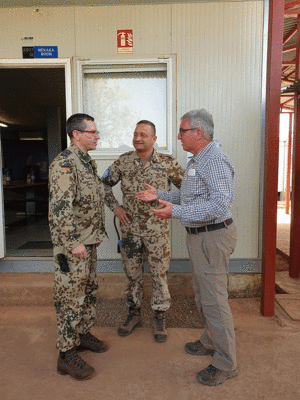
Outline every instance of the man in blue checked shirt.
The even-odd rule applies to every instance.
[[[159,219],[179,218],[187,231],[186,241],[188,249],[193,278],[193,285],[197,307],[204,326],[204,332],[198,341],[185,344],[185,352],[197,356],[212,355],[212,362],[208,367],[197,374],[197,378],[200,383],[210,386],[216,386],[238,375],[235,346],[235,339],[233,322],[230,308],[228,302],[228,265],[230,256],[233,252],[236,244],[237,236],[230,209],[234,199],[234,181],[235,173],[234,166],[231,160],[221,149],[220,142],[213,140],[214,126],[212,115],[204,109],[189,112],[182,116],[178,138],[182,144],[183,149],[193,154],[187,166],[180,191],[167,192],[158,190],[145,183],[147,190],[136,194],[137,199],[145,201],[151,201],[158,199],[164,208],[152,210]]]

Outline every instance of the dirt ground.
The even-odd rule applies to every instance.
[[[201,323],[194,299],[191,297],[172,297],[172,303],[170,309],[166,312],[167,324],[168,328],[201,328]],[[117,327],[126,318],[127,310],[125,299],[116,299],[110,300],[104,299],[100,299],[97,304],[97,314],[96,325],[100,327]],[[142,326],[147,328],[152,326],[153,322],[154,313],[151,308],[150,302],[150,298],[144,298],[141,310],[142,318]]]
[[[178,296],[176,297],[172,297],[172,301],[171,306],[166,315],[167,319],[167,326],[170,328],[202,328],[201,323],[193,297],[182,297]],[[97,304],[97,313],[96,326],[103,327],[118,327],[121,322],[126,319],[127,308],[124,299],[117,298],[112,300],[104,299],[100,299]],[[142,315],[142,326],[148,328],[152,326],[154,313],[151,309],[150,298],[144,298],[141,311]],[[276,256],[276,271],[287,271],[289,266],[287,259],[278,253]]]

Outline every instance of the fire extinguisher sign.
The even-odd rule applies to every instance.
[[[128,54],[133,53],[133,30],[117,30],[117,53],[120,54]]]

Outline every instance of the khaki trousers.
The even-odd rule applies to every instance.
[[[152,279],[152,287],[151,308],[156,311],[167,311],[171,303],[171,299],[168,287],[167,275],[170,261],[170,244],[169,233],[161,230],[155,233],[147,231],[138,233],[131,233],[128,227],[122,226],[122,245],[121,252],[123,269],[128,280],[128,284],[126,289],[127,305],[131,307],[141,308],[143,296],[143,284],[144,260],[147,258]]]
[[[207,348],[215,351],[212,362],[212,365],[219,369],[229,371],[237,367],[235,344],[235,339],[233,322],[230,308],[228,302],[228,265],[230,256],[233,252],[235,247],[237,238],[235,225],[233,223],[229,226],[215,231],[206,232],[202,232],[198,234],[187,234],[186,240],[190,259],[193,281],[193,287],[195,295],[195,301],[204,327],[204,331],[200,339],[201,343]]]

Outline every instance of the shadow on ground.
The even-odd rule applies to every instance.
[[[276,271],[288,271],[289,269],[288,257],[286,255],[285,257],[279,253],[277,251],[276,258]]]

